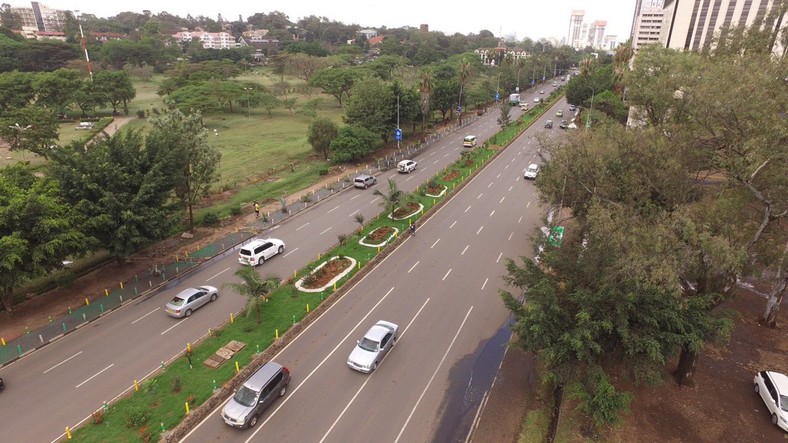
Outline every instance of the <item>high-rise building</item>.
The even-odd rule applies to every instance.
[[[606,21],[597,20],[593,22],[590,26],[588,30],[588,42],[591,47],[596,48],[605,48],[604,42],[605,30],[607,23]]]
[[[659,43],[664,45],[664,38],[667,34],[663,31],[667,28],[670,14],[666,14],[664,9],[650,7],[648,8],[643,8],[633,24],[634,33],[631,37],[633,50],[637,51],[643,45]]]
[[[663,8],[665,0],[636,0],[635,5],[630,36],[634,41],[634,35],[635,37],[637,19],[638,17],[644,9],[655,8]]]
[[[788,18],[783,14],[778,14],[777,8],[779,2],[772,0],[665,0],[665,13],[669,15],[669,24],[664,31],[665,35],[664,39],[666,47],[681,50],[689,50],[696,51],[701,50],[710,43],[720,29],[728,27],[757,25],[773,31],[775,36],[775,46],[772,50],[778,53],[782,53],[779,34],[786,32],[786,25]]]
[[[582,30],[585,11],[581,10],[573,10],[570,17],[569,31],[567,39],[567,44],[575,48],[580,48],[585,46],[582,40]]]

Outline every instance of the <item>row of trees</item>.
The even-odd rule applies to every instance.
[[[528,258],[507,261],[506,283],[523,290],[524,302],[507,292],[501,294],[516,320],[513,328],[520,346],[536,354],[552,386],[557,411],[566,390],[578,398],[589,417],[588,426],[598,429],[616,420],[631,397],[613,388],[612,377],[650,383],[660,382],[667,364],[677,358],[676,381],[691,384],[698,356],[706,343],[725,341],[733,328],[729,313],[721,307],[733,295],[739,278],[756,275],[774,284],[761,322],[774,327],[788,278],[785,271],[788,237],[783,223],[788,215],[788,174],[788,132],[784,114],[788,96],[785,76],[786,62],[741,41],[704,54],[681,53],[653,46],[641,49],[630,70],[606,85],[613,67],[589,68],[569,84],[570,102],[581,103],[586,99],[580,85],[594,85],[608,91],[627,90],[627,103],[642,114],[639,129],[628,129],[617,120],[597,114],[594,131],[579,131],[564,142],[543,140],[545,163],[536,184],[545,203],[562,210],[565,217],[556,221],[568,226],[562,245],[556,248],[541,236],[536,237],[537,248],[543,248],[538,263]]]
[[[0,169],[0,270],[0,301],[8,312],[12,311],[14,290],[29,281],[61,267],[63,260],[78,257],[97,249],[106,250],[120,261],[142,247],[169,234],[187,210],[190,227],[193,222],[191,211],[218,178],[219,152],[207,144],[207,134],[199,114],[185,115],[175,110],[151,119],[151,128],[146,137],[136,130],[93,141],[88,149],[78,142],[65,147],[55,147],[50,152],[51,161],[41,173],[35,174],[26,163]]]

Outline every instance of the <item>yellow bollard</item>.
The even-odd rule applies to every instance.
[[[240,370],[238,362],[236,360],[235,365],[236,371],[237,373],[241,371]]]
[[[185,404],[186,414],[189,415],[190,413],[189,406],[188,402],[185,402]]]
[[[124,285],[122,281],[120,283],[120,288],[123,289],[124,287]]]
[[[85,299],[86,306],[89,306],[89,301],[87,297]]]
[[[333,285],[333,289],[335,292],[337,288],[336,283],[336,281]]]
[[[360,269],[360,262],[361,261],[357,262],[357,269],[361,270]]]
[[[377,248],[377,249],[378,254],[381,250],[381,248],[379,245]]]
[[[137,380],[134,380],[134,388],[135,392],[138,391],[139,391],[139,387],[138,382]]]
[[[297,276],[297,272],[295,269],[293,272],[293,278],[295,279]]]
[[[306,304],[306,312],[309,313],[310,311],[309,304]]]
[[[110,295],[108,293],[108,289],[105,288],[105,296],[106,296]]]
[[[279,339],[279,336],[278,329],[275,329],[275,338],[278,339]]]
[[[234,323],[234,318],[233,313],[230,313],[230,322],[233,323]]]
[[[317,260],[320,260],[321,256],[321,254],[318,254],[317,256]]]
[[[4,338],[0,338],[0,342],[2,343],[2,346],[6,346],[6,342],[5,342]]]
[[[71,434],[70,429],[71,428],[67,427],[65,429],[66,434],[68,439],[71,440],[72,438]]]
[[[187,352],[191,352],[191,344],[189,343],[187,343]]]

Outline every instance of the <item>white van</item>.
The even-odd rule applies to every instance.
[[[477,139],[475,135],[468,135],[464,137],[463,143],[463,147],[473,147],[477,144]]]

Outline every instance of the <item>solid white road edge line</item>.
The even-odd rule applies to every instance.
[[[416,403],[413,407],[408,417],[402,427],[394,442],[397,443],[403,434],[424,396],[437,374],[457,339],[473,308],[473,306],[471,306],[449,345],[432,375],[419,397]]]

